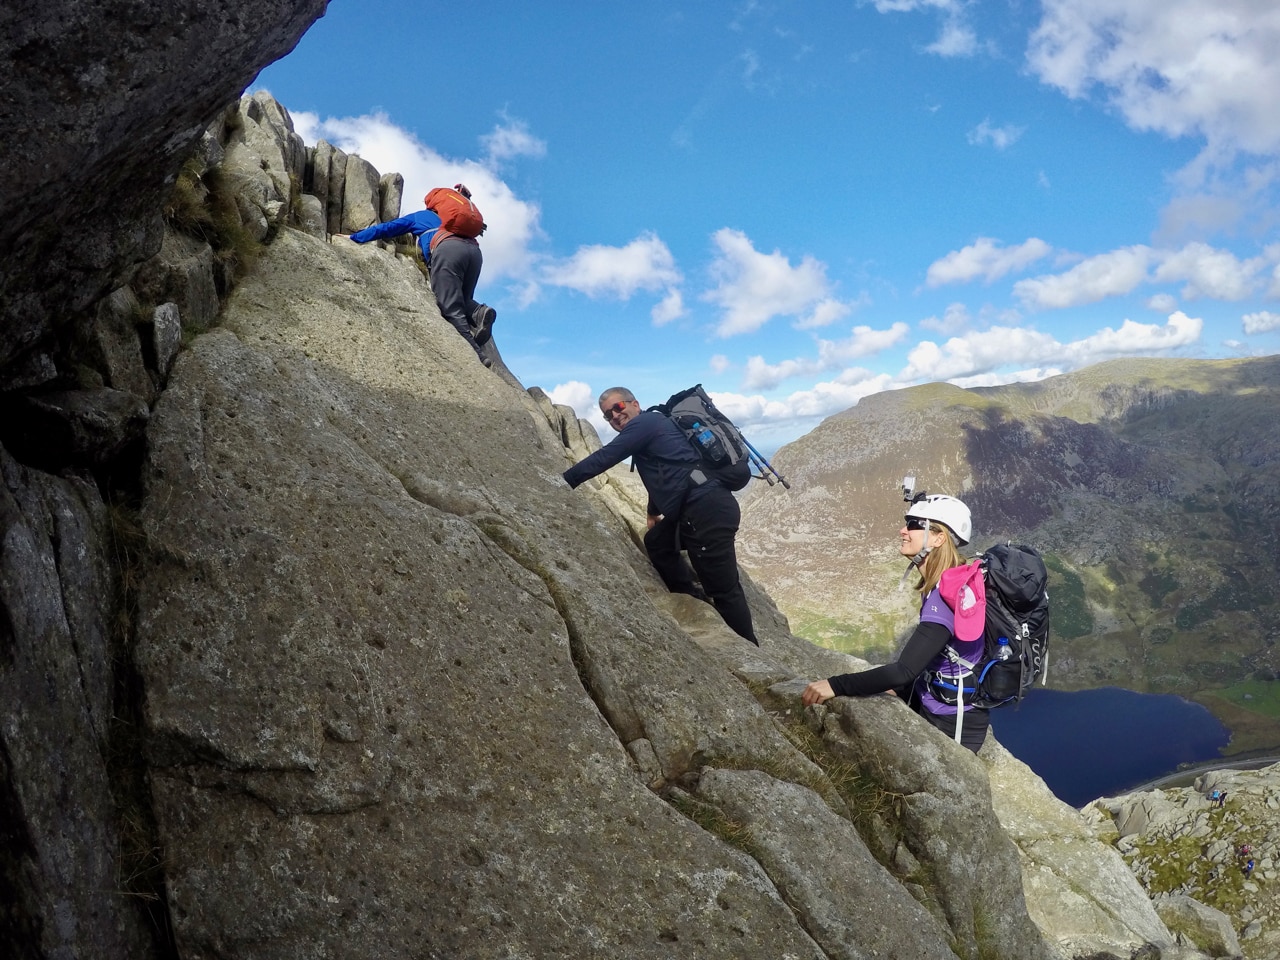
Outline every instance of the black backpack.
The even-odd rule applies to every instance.
[[[700,383],[693,387],[674,394],[666,403],[648,408],[668,416],[685,434],[694,450],[699,454],[700,462],[691,475],[695,484],[701,484],[709,476],[731,491],[741,490],[752,478],[750,446],[737,428],[728,417],[721,413],[703,389]],[[705,476],[700,481],[697,476],[700,469]]]
[[[1029,546],[1003,543],[993,546],[977,558],[982,565],[986,597],[983,655],[975,662],[964,660],[948,643],[943,652],[951,662],[965,670],[960,678],[931,675],[929,680],[932,693],[944,702],[955,704],[962,692],[964,704],[989,709],[1020,701],[1037,679],[1047,684],[1049,617],[1046,567],[1038,551]]]

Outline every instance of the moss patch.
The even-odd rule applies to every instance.
[[[1095,628],[1094,619],[1086,601],[1085,584],[1079,575],[1059,556],[1048,554],[1043,557],[1050,576],[1048,587],[1051,604],[1051,629],[1056,636],[1065,640],[1090,635]]]

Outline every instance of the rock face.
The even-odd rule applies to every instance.
[[[750,591],[765,647],[748,647],[705,604],[667,594],[637,548],[642,502],[625,470],[569,492],[558,473],[598,441],[565,412],[484,369],[434,309],[418,269],[384,251],[283,230],[229,300],[221,326],[182,355],[150,422],[143,521],[149,553],[140,595],[136,663],[146,685],[149,758],[178,948],[194,955],[292,957],[347,943],[350,956],[669,956],[849,956],[1053,958],[1062,955],[1028,919],[1017,847],[996,826],[983,764],[890,702],[842,702],[800,723],[797,678],[848,669],[851,661],[793,638],[764,596]],[[813,756],[860,767],[866,789],[899,802],[859,814]],[[1170,939],[1158,923],[1114,937],[1130,946]],[[1135,885],[1130,908],[1151,912]],[[1046,794],[1038,801],[1075,816]]]
[[[4,230],[25,244],[3,280],[0,542],[0,696],[9,707],[0,730],[0,939],[9,958],[586,957],[870,957],[1035,960],[1140,949],[1183,957],[1142,891],[1114,877],[1096,896],[1084,878],[1111,870],[1116,854],[993,744],[977,759],[884,697],[799,711],[803,680],[862,665],[796,638],[764,592],[746,583],[763,649],[744,644],[706,604],[666,593],[641,553],[643,492],[623,469],[569,492],[558,473],[600,442],[571,412],[512,378],[491,340],[487,370],[442,318],[411,260],[325,235],[398,209],[399,183],[324,145],[301,145],[282,106],[255,96],[216,113],[260,64],[290,47],[322,2],[118,8],[105,4],[21,4],[7,15],[5,77],[17,150]],[[1067,837],[1076,845],[1056,884],[1034,882],[1034,845]],[[161,184],[181,164],[185,206],[160,230]],[[87,234],[58,230],[54,195],[87,218]],[[1070,883],[1076,909],[1050,909]]]
[[[68,471],[59,477],[24,467],[0,448],[0,529],[4,529],[0,557],[0,700],[6,707],[0,734],[0,831],[5,839],[0,855],[0,938],[6,958],[73,957],[130,958],[150,956],[153,946],[143,915],[124,897],[123,862],[134,868],[139,860],[126,851],[136,838],[120,820],[111,778],[124,776],[108,759],[120,744],[121,718],[117,715],[109,639],[119,599],[107,511],[89,474]]]
[[[161,240],[160,206],[170,179],[211,120],[266,64],[287,53],[328,4],[324,0],[182,0],[156,5],[63,0],[14,0],[6,5],[0,37],[0,88],[4,88],[2,156],[7,182],[0,211],[0,246],[8,258],[0,285],[6,315],[0,329],[0,372],[8,382],[40,374],[33,352],[54,332],[116,286],[123,270],[155,253]]]

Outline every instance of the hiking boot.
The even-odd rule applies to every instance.
[[[492,331],[492,326],[496,319],[496,310],[491,306],[484,304],[478,304],[472,315],[472,321],[476,328],[474,336],[477,343],[482,346],[491,339]]]

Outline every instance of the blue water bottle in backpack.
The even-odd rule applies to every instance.
[[[695,421],[692,425],[694,439],[700,448],[706,461],[714,465],[718,465],[728,461],[728,456],[723,443],[717,435],[707,426],[699,421]]]

